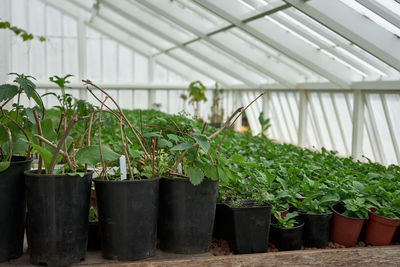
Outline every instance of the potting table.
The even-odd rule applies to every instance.
[[[248,254],[224,256],[213,256],[209,253],[194,255],[187,255],[168,253],[157,251],[156,256],[152,258],[140,261],[132,262],[121,262],[102,259],[100,251],[88,251],[86,260],[76,266],[113,267],[150,266],[154,267],[161,266],[399,266],[400,260],[400,245],[396,246],[335,249],[304,250],[281,252],[274,252],[254,254]],[[7,263],[0,263],[0,267],[15,266],[22,267],[29,266],[29,258],[26,253],[20,258]]]

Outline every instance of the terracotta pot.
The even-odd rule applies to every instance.
[[[383,216],[378,215],[373,212],[369,212],[369,218],[367,226],[366,234],[365,239],[365,243],[375,245],[377,246],[382,245],[389,245],[392,239],[397,228],[400,224],[400,220],[391,219]]]
[[[354,218],[342,215],[341,213],[345,211],[345,209],[342,204],[338,204],[331,207],[333,214],[331,233],[331,239],[332,241],[345,246],[355,246],[357,243],[365,219]]]

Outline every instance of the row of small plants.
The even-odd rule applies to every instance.
[[[345,215],[366,219],[369,209],[374,208],[378,214],[395,218],[399,210],[399,190],[395,186],[399,181],[399,166],[385,167],[375,163],[366,164],[354,161],[350,158],[340,158],[330,151],[315,152],[289,145],[276,145],[263,135],[259,137],[237,134],[230,130],[236,120],[258,97],[245,108],[239,107],[218,130],[205,123],[188,117],[184,114],[171,116],[157,111],[122,110],[114,99],[106,91],[88,80],[83,81],[88,91],[98,101],[97,106],[75,99],[67,92],[69,75],[62,77],[54,76],[49,79],[61,88],[61,95],[50,93],[42,96],[37,93],[33,77],[13,73],[16,77],[13,84],[0,85],[1,112],[0,121],[1,160],[0,167],[3,175],[8,176],[14,171],[11,167],[21,162],[26,163],[17,176],[25,170],[25,181],[20,179],[13,190],[5,187],[5,192],[13,192],[23,205],[26,191],[28,211],[28,240],[31,256],[31,262],[36,264],[67,265],[85,258],[87,225],[82,225],[81,216],[88,218],[89,201],[93,169],[99,178],[94,179],[96,190],[101,228],[103,232],[103,256],[112,259],[130,260],[154,256],[158,229],[161,249],[181,253],[197,253],[207,251],[210,244],[217,198],[231,207],[270,205],[278,221],[275,225],[290,226],[296,213],[289,213],[285,218],[281,212],[290,208],[309,213],[327,213],[332,204],[343,203]],[[60,102],[55,109],[45,110],[41,100],[51,94]],[[38,104],[33,109],[20,105],[21,93],[32,99]],[[6,260],[22,253],[22,246],[11,252],[0,257]],[[29,171],[32,155],[38,155],[38,170]],[[11,225],[20,225],[15,236],[20,238],[24,223],[11,222]],[[65,258],[59,257],[60,250],[71,252]],[[12,100],[16,100],[11,109],[3,108]],[[11,203],[7,202],[9,213],[2,217],[11,217]],[[55,226],[49,235],[48,225]],[[54,248],[47,248],[48,243],[56,244]],[[71,247],[71,239],[79,243]],[[9,240],[5,239],[4,247],[8,247]],[[42,211],[50,208],[46,217]],[[64,235],[70,236],[67,240],[59,237]],[[158,209],[161,217],[157,223]],[[127,233],[119,229],[130,229]]]
[[[1,173],[3,177],[11,177],[12,182],[2,178],[5,200],[4,206],[6,225],[3,229],[9,237],[2,240],[1,261],[19,256],[22,252],[25,210],[25,196],[28,210],[27,227],[28,241],[31,264],[64,265],[77,262],[85,257],[87,237],[87,220],[89,213],[89,201],[93,170],[100,170],[94,180],[103,240],[103,256],[110,259],[133,260],[154,256],[157,237],[157,228],[159,229],[160,246],[167,250],[184,253],[206,252],[210,244],[218,187],[218,181],[221,175],[226,175],[218,151],[219,147],[212,147],[214,140],[219,134],[230,130],[233,123],[246,109],[240,108],[226,121],[222,128],[207,131],[205,122],[199,130],[181,121],[175,122],[174,118],[155,124],[143,120],[142,112],[136,119],[136,125],[131,121],[113,98],[103,89],[88,80],[82,81],[89,91],[98,102],[97,108],[81,100],[76,100],[67,92],[69,75],[62,77],[54,76],[49,79],[60,87],[61,95],[52,94],[38,95],[33,77],[20,74],[11,74],[16,76],[14,83],[1,85],[0,91],[1,111],[0,125],[1,155]],[[44,110],[42,97],[55,96],[60,103],[54,110]],[[190,226],[184,231],[176,226],[183,220],[195,220],[203,217],[203,223]],[[20,102],[22,94],[34,99],[37,104],[34,108],[24,107]],[[38,168],[30,171],[32,158],[38,156]],[[170,214],[189,214],[196,213],[184,218]],[[161,205],[160,222],[157,226],[159,205]],[[182,186],[187,188],[184,195],[180,194]],[[4,108],[13,99],[12,107]],[[192,235],[197,230],[199,237]],[[176,202],[185,204],[176,206]],[[22,212],[15,212],[17,208]]]

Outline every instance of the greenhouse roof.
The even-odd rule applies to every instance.
[[[282,0],[150,0],[102,0],[92,1],[70,0],[42,0],[40,1],[55,8],[127,47],[152,59],[164,67],[177,73],[188,80],[192,80],[204,77],[225,87],[252,88],[276,87],[283,88],[297,88],[317,86],[331,88],[398,88],[400,83],[400,1],[396,0]]]

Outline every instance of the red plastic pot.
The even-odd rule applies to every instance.
[[[378,215],[373,212],[369,212],[369,218],[366,231],[365,239],[365,243],[370,244],[377,246],[388,245],[390,244],[395,232],[397,228],[400,224],[400,220],[391,219],[383,216]]]
[[[357,243],[365,219],[359,219],[350,217],[340,214],[346,210],[342,205],[338,204],[331,207],[333,214],[331,233],[331,239],[332,241],[345,246],[355,246]]]

